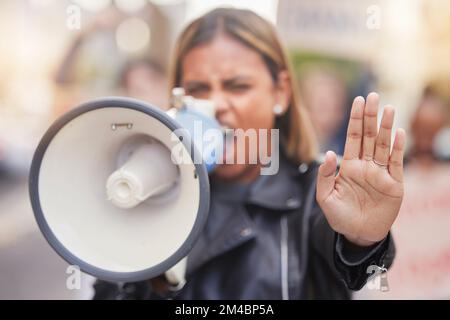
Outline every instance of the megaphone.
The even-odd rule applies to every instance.
[[[70,264],[95,277],[105,280],[122,282],[133,282],[152,278],[162,274],[173,267],[189,253],[204,227],[209,212],[209,186],[208,173],[214,169],[214,159],[221,156],[216,152],[204,153],[205,148],[196,143],[192,133],[195,121],[200,121],[204,129],[221,127],[217,121],[200,110],[193,107],[192,101],[183,96],[183,92],[178,88],[174,93],[173,107],[167,113],[138,100],[115,97],[90,101],[72,110],[57,120],[47,131],[38,145],[32,161],[29,182],[29,192],[35,218],[42,233],[53,249]],[[174,149],[184,153],[184,162],[174,162]],[[206,158],[210,161],[194,161]]]

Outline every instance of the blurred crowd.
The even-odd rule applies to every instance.
[[[80,30],[69,30],[60,22],[66,18],[65,8],[73,3],[69,1],[55,2],[21,0],[0,2],[0,33],[15,33],[11,28],[19,28],[24,33],[42,32],[32,37],[44,37],[53,32],[51,43],[36,41],[30,49],[28,43],[17,44],[17,48],[24,46],[35,52],[36,60],[46,56],[47,60],[41,64],[39,60],[24,63],[13,60],[26,58],[14,55],[11,48],[0,53],[0,172],[0,235],[11,208],[5,207],[5,197],[11,197],[12,185],[24,184],[33,151],[44,131],[52,121],[78,104],[95,97],[117,95],[138,98],[165,110],[169,107],[168,68],[168,53],[176,32],[184,22],[178,19],[188,7],[184,1],[174,1],[166,6],[148,1],[137,10],[125,10],[114,2],[97,12],[82,11],[82,24]],[[397,246],[397,258],[388,274],[389,293],[365,289],[356,294],[354,298],[450,298],[450,204],[448,193],[450,186],[450,100],[450,73],[435,77],[425,76],[419,80],[415,91],[398,109],[408,135],[408,149],[406,157],[406,194],[399,218],[394,225],[393,233]],[[341,155],[343,151],[351,100],[358,95],[366,96],[369,91],[380,90],[383,101],[383,93],[392,90],[389,80],[377,71],[376,63],[322,52],[302,55],[302,49],[288,47],[292,54],[302,101],[309,111],[322,152],[330,149]],[[6,296],[3,285],[7,281],[2,273],[1,266],[8,257],[1,254],[10,243],[0,236],[0,298]],[[444,21],[444,31],[438,36],[441,41],[450,43],[450,25]],[[15,297],[39,298],[30,287],[29,292],[17,292]],[[10,46],[23,40],[8,35],[3,45]],[[1,19],[7,15],[14,16],[20,21],[33,17],[21,26],[9,19]],[[30,207],[25,207],[23,215],[31,219]],[[61,18],[52,18],[56,11],[61,12]],[[20,201],[28,201],[25,193]],[[18,187],[19,192],[26,192],[24,188]]]

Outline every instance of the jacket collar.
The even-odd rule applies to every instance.
[[[296,165],[291,162],[281,152],[279,169],[277,173],[273,175],[261,175],[252,183],[248,185],[236,183],[228,183],[220,181],[212,177],[211,180],[211,193],[218,198],[231,204],[236,203],[254,205],[274,211],[298,210],[302,205],[303,187],[301,183],[302,178],[310,169],[307,164]]]
[[[298,168],[282,156],[280,159],[280,164],[278,173],[274,175],[262,175],[253,183],[246,201],[249,204],[261,207],[274,211],[278,211],[295,210],[300,208],[302,204],[302,186],[300,182],[301,173]]]
[[[295,166],[284,157],[280,157],[280,164],[278,173],[274,175],[261,176],[253,183],[249,185],[233,184],[227,184],[211,178],[211,204],[209,216],[204,230],[188,257],[187,272],[187,277],[208,261],[249,241],[257,236],[257,231],[246,209],[246,205],[252,205],[267,209],[272,212],[281,213],[291,212],[299,209],[303,201],[303,190],[301,179],[309,170],[307,165]]]

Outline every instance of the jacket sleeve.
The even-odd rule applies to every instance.
[[[366,283],[371,274],[369,266],[374,265],[388,269],[392,264],[395,254],[395,247],[390,231],[385,239],[369,247],[359,247],[349,242],[343,235],[339,234],[332,229],[328,223],[323,212],[316,203],[312,213],[310,237],[312,250],[314,250],[324,258],[332,269],[334,269],[342,278],[349,289],[354,290],[360,290]]]
[[[156,297],[152,291],[152,287],[149,281],[145,281],[125,283],[115,283],[107,281],[100,280],[96,280],[93,286],[94,290],[93,300],[140,300],[155,299]]]
[[[116,283],[97,279],[93,285],[94,291],[93,300],[165,300],[174,298],[178,293],[178,291],[173,290],[168,286],[166,286],[166,282],[162,276],[151,279],[137,282]]]

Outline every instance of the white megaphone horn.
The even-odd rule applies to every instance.
[[[188,255],[205,224],[209,209],[209,187],[208,172],[214,169],[216,161],[221,155],[219,149],[198,142],[192,132],[200,123],[204,131],[213,128],[219,130],[221,125],[213,118],[214,107],[205,102],[199,102],[184,96],[182,89],[175,89],[174,93],[173,108],[166,113],[141,101],[125,98],[111,97],[88,102],[72,110],[60,118],[48,129],[38,146],[32,161],[29,183],[30,198],[35,217],[41,231],[54,250],[70,264],[76,265],[83,271],[103,280],[116,281],[138,281],[152,278],[166,272]],[[173,150],[183,151],[183,162],[173,162]]]

